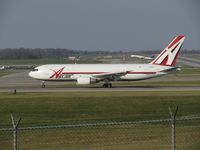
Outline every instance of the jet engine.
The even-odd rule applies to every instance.
[[[84,85],[95,83],[98,81],[94,78],[90,77],[78,77],[77,80],[77,84]]]

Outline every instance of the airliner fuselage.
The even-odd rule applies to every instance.
[[[110,76],[110,80],[126,80],[131,81],[136,80],[140,80],[152,78],[167,74],[167,73],[163,71],[174,67],[167,66],[163,66],[147,64],[70,64],[72,65],[66,64],[67,65],[61,64],[63,65],[57,64],[53,64],[51,65],[43,65],[36,68],[29,73],[30,76],[37,79],[47,81],[64,81],[62,80],[68,81],[72,81],[76,80],[80,77],[96,77],[107,74],[114,74]],[[125,74],[121,76],[115,78],[115,77],[114,73],[120,73],[122,72],[126,73]]]
[[[70,64],[52,64],[39,66],[32,70],[28,75],[32,77],[44,81],[75,81],[79,84],[91,84],[103,81],[105,82],[104,87],[110,87],[112,86],[110,82],[115,81],[129,81],[142,80],[156,77],[164,75],[176,69],[175,67],[178,54],[181,48],[183,42],[185,38],[183,35],[179,35],[149,64]]]

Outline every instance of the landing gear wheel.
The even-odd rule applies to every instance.
[[[112,88],[112,84],[110,83],[105,83],[104,85],[103,83],[103,88]]]
[[[107,85],[109,86],[107,87],[112,88],[112,84],[111,83]]]
[[[45,88],[45,81],[42,81],[42,88]]]
[[[102,87],[105,88],[108,86],[105,84],[103,84]]]

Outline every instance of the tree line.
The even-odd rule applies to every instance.
[[[32,49],[30,48],[23,48],[11,49],[7,48],[9,49],[0,49],[0,59],[34,59],[53,58],[66,58],[70,56],[75,56],[94,55],[103,55],[122,54],[142,54],[147,55],[160,53],[160,50],[156,50],[154,51],[150,50],[138,51],[133,50],[128,52],[118,51],[96,51],[78,50],[73,50],[57,48],[56,49],[52,48],[43,49],[37,48]],[[200,52],[200,50],[182,50],[181,53],[188,54],[199,54]]]
[[[79,56],[93,54],[107,53],[108,52],[99,51],[93,52],[95,51],[90,51],[76,50],[62,49],[58,48],[56,49],[50,48],[46,49],[34,48],[36,49],[26,48],[19,48],[15,49],[0,49],[0,59],[34,59],[51,58],[66,58],[70,56]]]

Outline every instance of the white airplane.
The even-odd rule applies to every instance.
[[[152,60],[153,58],[154,57],[150,57],[138,55],[133,55],[133,54],[129,56],[132,58],[137,58],[141,59]]]
[[[175,67],[178,54],[185,38],[183,35],[179,35],[156,57],[153,61],[148,64],[51,64],[39,66],[33,69],[29,74],[30,77],[40,80],[42,80],[42,87],[45,88],[45,81],[74,81],[78,84],[82,85],[85,84],[85,85],[92,84],[100,82],[104,82],[103,87],[112,87],[111,81],[131,81],[142,80],[162,76],[167,74],[178,69]]]
[[[1,65],[0,70],[13,69],[13,66],[2,66]]]

